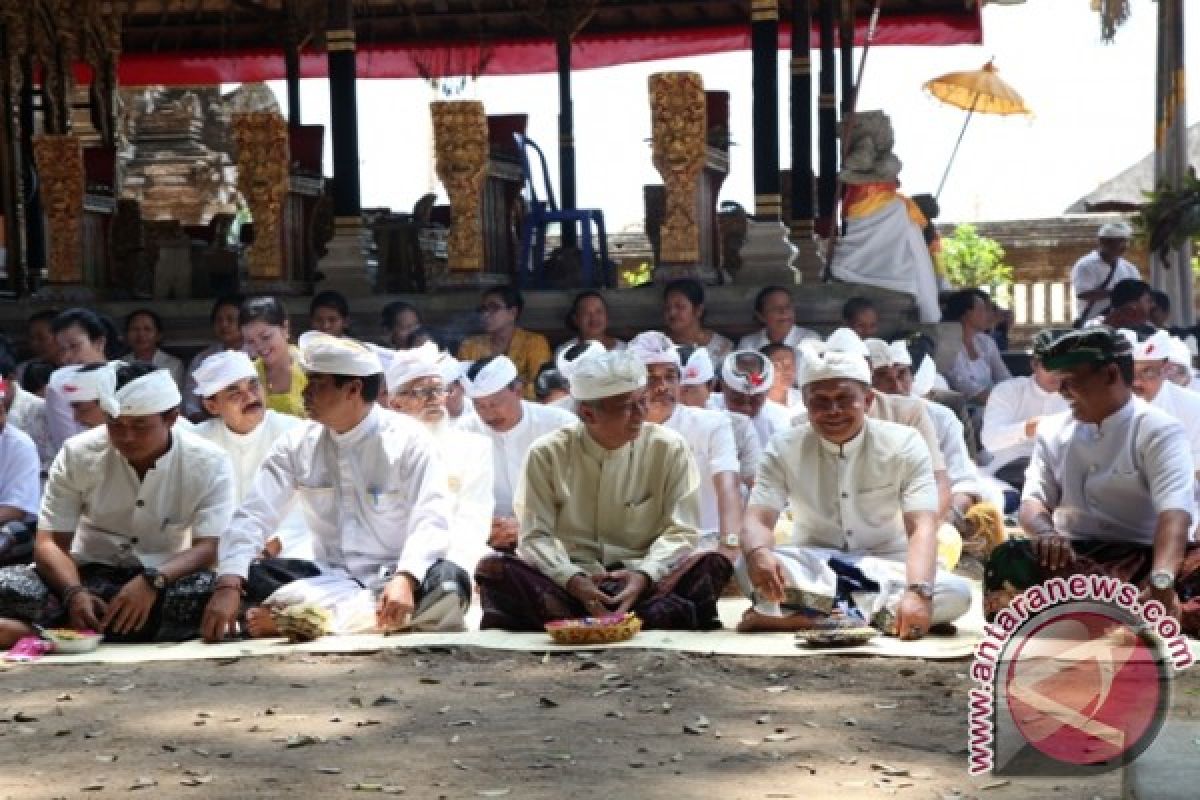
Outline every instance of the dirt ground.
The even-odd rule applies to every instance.
[[[156,663],[133,667],[22,665],[0,670],[0,798],[114,797],[185,798],[353,798],[383,794],[417,798],[724,798],[962,798],[1117,798],[1119,775],[1084,783],[977,780],[965,774],[966,661],[934,663],[895,659],[834,657],[779,659],[707,656],[634,650],[552,655],[460,649],[426,649],[360,655]],[[1174,685],[1176,713],[1195,714],[1200,706],[1200,670],[1191,670]]]

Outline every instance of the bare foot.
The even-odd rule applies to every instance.
[[[22,638],[35,635],[34,629],[28,625],[17,620],[0,618],[0,650],[8,650],[18,641]]]
[[[251,638],[272,638],[281,635],[274,621],[270,608],[266,606],[258,606],[250,609],[246,612],[246,631]]]
[[[744,614],[737,627],[737,632],[759,632],[763,631],[790,632],[807,629],[813,627],[814,623],[813,619],[802,614],[791,614],[781,617],[765,615],[758,612],[753,608],[749,608]]]

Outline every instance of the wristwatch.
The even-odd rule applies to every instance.
[[[740,538],[738,534],[734,533],[729,533],[721,535],[720,540],[722,545],[729,548],[736,549],[740,548]]]
[[[1152,588],[1159,591],[1164,591],[1173,588],[1175,580],[1175,576],[1170,572],[1166,570],[1154,570],[1149,577],[1149,583]]]
[[[906,590],[911,591],[920,596],[926,599],[932,599],[934,594],[934,588],[933,583],[922,581],[910,583],[906,586]]]
[[[158,570],[152,567],[146,567],[140,576],[157,592],[163,591],[167,586],[168,582],[166,576]]]

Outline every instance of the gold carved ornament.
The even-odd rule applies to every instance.
[[[251,280],[280,280],[283,276],[283,251],[282,242],[283,208],[289,186],[289,143],[287,122],[276,112],[258,112],[232,113],[233,136],[237,151],[238,186],[252,214],[255,234],[254,241],[247,253],[247,271]]]
[[[47,263],[48,281],[53,284],[73,284],[82,282],[82,227],[84,208],[85,178],[81,142],[72,134],[58,135],[45,134],[33,137],[34,157],[40,179],[39,192],[48,227],[46,238],[48,245]]]
[[[452,214],[448,245],[448,259],[451,270],[480,271],[485,267],[483,234],[481,218],[482,192],[486,178],[489,158],[489,146],[486,116],[482,102],[474,101],[436,101],[431,104],[435,145],[436,171],[449,196]]]
[[[656,73],[649,77],[649,90],[652,115],[652,146],[653,162],[666,187],[666,209],[660,233],[661,243],[660,261],[664,263],[695,264],[700,260],[700,230],[696,216],[696,194],[706,155],[706,102],[701,75],[691,72]]]

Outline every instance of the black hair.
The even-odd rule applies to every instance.
[[[1157,308],[1164,313],[1170,313],[1171,307],[1171,303],[1169,295],[1165,292],[1160,290],[1152,290],[1152,298]]]
[[[215,321],[217,315],[221,308],[229,306],[239,310],[245,301],[245,297],[240,294],[226,294],[218,297],[214,302],[210,311],[210,323]]]
[[[58,309],[49,308],[36,311],[27,318],[27,327],[37,322],[44,322],[52,325],[54,320],[60,312]]]
[[[323,290],[312,298],[309,309],[310,316],[319,308],[328,308],[335,311],[347,321],[350,317],[350,310],[348,302],[344,295],[334,290]]]
[[[155,365],[147,362],[133,361],[123,361],[118,363],[115,370],[116,380],[115,388],[119,390],[133,381],[160,369]],[[103,363],[83,366],[79,372],[89,371],[103,367]]]
[[[933,358],[936,351],[936,342],[927,333],[915,332],[904,337],[904,341],[912,362],[911,369],[915,373],[926,358]]]
[[[162,317],[156,312],[148,308],[139,308],[129,313],[124,320],[124,328],[127,333],[131,323],[137,316],[146,316],[150,318],[155,326],[157,333],[161,335],[164,329],[164,325]]]
[[[382,390],[384,377],[383,373],[377,373],[367,376],[331,375],[334,386],[340,388],[352,380],[358,380],[362,382],[362,399],[367,403],[374,403],[379,397]]]
[[[34,360],[26,363],[21,379],[21,386],[24,390],[34,394],[41,392],[48,384],[51,376],[56,369],[55,365],[43,360]]]
[[[543,401],[549,396],[550,392],[558,390],[569,391],[569,384],[566,378],[560,373],[552,362],[547,362],[541,366],[535,378],[534,385],[535,394],[539,400]]]
[[[678,278],[667,283],[663,291],[664,300],[673,293],[681,294],[694,306],[702,306],[705,302],[705,291],[702,282],[692,278]]]
[[[1118,367],[1118,371],[1125,385],[1132,386],[1134,379],[1134,361],[1131,354],[1130,356],[1120,356],[1113,359],[1113,363]]]
[[[585,341],[581,341],[573,344],[563,350],[562,355],[565,361],[569,362],[573,362],[591,346],[591,342]]]
[[[783,292],[788,296],[790,301],[792,298],[792,294],[790,290],[785,287],[778,285],[770,285],[761,289],[756,295],[754,302],[754,311],[759,314],[763,313],[763,307],[768,297],[773,294],[779,292]]]
[[[10,352],[6,348],[0,351],[0,378],[7,380],[11,378],[16,368],[16,363]]]
[[[465,376],[472,381],[476,379],[481,371],[497,357],[493,355],[482,358],[472,362],[465,372]]]
[[[110,325],[106,325],[104,319],[97,313],[89,309],[76,307],[60,312],[51,323],[53,333],[57,334],[76,326],[80,328],[91,341],[108,337],[110,333]]]
[[[1120,308],[1130,303],[1138,301],[1144,296],[1152,294],[1153,290],[1149,283],[1136,279],[1124,279],[1113,285],[1110,296],[1110,302],[1112,309]]]
[[[959,322],[968,313],[972,310],[977,300],[982,299],[985,303],[989,303],[990,299],[986,293],[977,288],[969,288],[954,292],[946,299],[943,320],[949,322]]]
[[[242,304],[239,310],[239,326],[244,326],[256,321],[261,321],[267,324],[282,327],[288,322],[287,312],[283,305],[277,298],[270,296],[263,296],[246,299]]]
[[[418,347],[426,341],[432,342],[438,346],[439,350],[445,350],[440,340],[435,334],[431,328],[420,324],[404,337],[400,345],[402,349],[411,349]]]
[[[420,313],[414,305],[405,301],[394,301],[385,305],[381,312],[381,320],[382,326],[386,329],[391,329],[395,325],[397,317],[402,313],[407,311],[415,314],[420,322]]]
[[[519,316],[523,311],[525,302],[521,292],[514,287],[507,285],[502,285],[489,288],[482,293],[483,299],[492,296],[501,298],[507,308],[516,308]]]
[[[844,322],[851,324],[858,315],[869,310],[876,310],[876,306],[873,300],[866,297],[856,296],[848,299],[843,306],[841,314]]]
[[[760,348],[758,352],[770,359],[772,355],[782,352],[789,352],[795,355],[795,351],[791,346],[780,343],[770,343]]]
[[[599,299],[607,311],[608,307],[607,301],[599,291],[595,290],[585,290],[576,294],[573,299],[571,306],[566,315],[564,320],[564,324],[567,329],[576,334],[580,333],[578,326],[575,319],[582,301],[589,298],[594,298]]]

